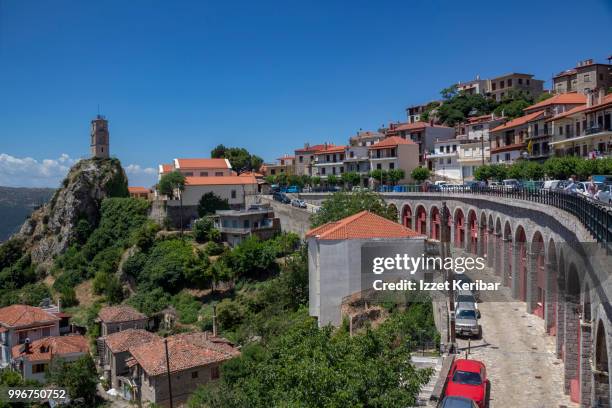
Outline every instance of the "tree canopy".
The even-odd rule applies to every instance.
[[[339,220],[365,210],[369,211],[391,220],[397,221],[397,212],[394,207],[388,205],[379,194],[372,192],[357,192],[353,193],[343,192],[334,193],[334,194],[323,202],[319,212],[313,215],[312,220],[312,226],[315,227],[330,222]]]
[[[248,171],[258,171],[263,163],[263,159],[260,157],[249,153],[246,149],[237,147],[227,147],[222,144],[220,144],[211,151],[211,158],[223,158],[228,159],[234,171],[241,173]]]
[[[214,215],[217,210],[229,210],[230,206],[227,199],[223,199],[219,197],[212,192],[207,193],[203,194],[199,201],[198,206],[198,216],[203,217],[209,215]]]
[[[183,191],[185,184],[185,176],[180,172],[175,170],[169,173],[163,174],[159,182],[158,188],[161,193],[170,197],[175,197],[176,191]]]

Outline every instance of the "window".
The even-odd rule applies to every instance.
[[[326,169],[324,166],[321,170],[321,174],[324,175],[326,174]]]
[[[303,156],[299,156],[298,161],[299,159],[299,163],[303,163]]]
[[[27,331],[21,331],[23,332],[19,332],[19,340],[18,338],[19,344],[23,344],[25,341],[27,337]]]
[[[492,85],[492,90],[495,91],[496,89],[496,83],[493,82]]]
[[[537,123],[535,123],[533,128],[534,130],[534,136],[538,136],[539,131],[539,127]]]
[[[447,159],[447,164],[451,164],[452,159],[450,157],[448,158]]]
[[[530,79],[527,79],[526,82],[527,85],[530,85]]]
[[[218,176],[223,176],[223,172],[215,172],[215,176],[220,177]]]
[[[218,379],[219,377],[219,368],[216,366],[211,368],[211,379]]]
[[[505,158],[504,160],[509,162],[510,160],[510,153],[505,153]]]
[[[512,86],[512,79],[508,79],[507,82],[507,86],[510,87]]]
[[[186,172],[185,175],[187,177],[193,176],[193,172]]]
[[[561,135],[563,135],[563,127],[561,126],[559,126],[559,132],[557,132]]]
[[[349,155],[351,159],[352,158],[354,157],[354,151],[350,151]]]
[[[42,329],[42,336],[45,337],[49,337],[50,335],[50,328],[48,327],[46,327]]]
[[[336,168],[334,167],[332,167],[332,174],[334,174],[335,176],[336,172]]]
[[[502,81],[504,80],[500,81],[499,86],[500,89],[503,89],[504,87],[504,81]]]
[[[392,162],[390,163],[389,164],[389,169],[394,169],[394,163]]]
[[[522,78],[518,78],[518,83],[520,86],[523,82],[523,79]]]
[[[250,221],[247,219],[243,221],[243,227],[245,228],[249,228],[250,226]]]
[[[276,173],[275,169],[271,169],[270,171],[271,175],[275,175]]]
[[[200,172],[200,176],[202,177],[206,177],[208,176],[208,172]]]
[[[191,373],[191,378],[193,379],[197,379],[198,377],[198,371],[195,371]]]
[[[587,74],[584,74],[583,78],[584,82],[590,82],[590,73],[585,73]]]
[[[330,155],[326,155],[326,161],[329,162],[330,160]]]
[[[344,171],[344,169],[342,165],[339,169],[340,169],[340,170],[341,175]]]
[[[382,167],[380,163],[379,162],[376,166],[378,167],[375,167],[379,170],[383,168]]]
[[[236,198],[236,190],[231,190],[231,198],[234,199]]]
[[[455,152],[457,151],[457,145],[452,145],[452,151]]]
[[[33,374],[44,373],[47,367],[47,364],[40,363],[42,364],[34,364],[32,367],[32,372]]]
[[[576,134],[577,136],[580,135],[580,122],[576,122],[575,129],[576,127]]]

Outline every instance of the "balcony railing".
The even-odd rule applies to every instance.
[[[593,127],[586,128],[585,131],[585,135],[590,135],[600,133],[606,131],[611,131],[612,129],[611,127],[599,126],[591,126]]]

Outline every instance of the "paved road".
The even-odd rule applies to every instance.
[[[525,313],[525,303],[511,300],[500,301],[498,293],[495,302],[487,302],[487,293],[481,292],[482,302],[478,304],[482,315],[480,322],[483,334],[482,339],[471,341],[470,357],[483,361],[486,365],[491,385],[490,408],[508,408],[512,407],[537,408],[579,407],[570,401],[569,396],[563,395],[563,362],[555,357],[554,348],[555,338],[545,334],[541,318]],[[465,354],[468,344],[466,339],[458,339],[459,350]],[[505,299],[511,299],[508,288],[502,288],[502,294]],[[499,281],[488,272],[487,277],[479,276],[488,281]]]

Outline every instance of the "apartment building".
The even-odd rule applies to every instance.
[[[421,121],[421,117],[425,110],[428,104],[423,104],[419,105],[414,105],[407,108],[406,109],[408,123],[413,124]]]
[[[133,392],[133,399],[144,405],[151,403],[165,407],[170,406],[170,398],[167,362],[169,360],[169,373],[172,386],[172,402],[175,407],[184,403],[199,386],[219,378],[220,374],[219,366],[224,362],[240,355],[239,350],[226,340],[219,337],[211,336],[205,332],[179,334],[128,348],[131,358],[127,359],[127,364],[130,369],[129,384]],[[166,361],[166,352],[169,357]]]
[[[267,163],[263,165],[261,169],[264,175],[266,176],[270,175],[273,176],[281,174],[291,175],[296,174],[295,156],[285,155],[276,159],[276,163]]]
[[[538,112],[544,113],[528,123],[528,131],[526,139],[527,147],[527,156],[530,160],[545,161],[550,155],[550,144],[552,133],[548,121],[551,118],[580,106],[584,106],[586,102],[586,96],[580,93],[572,92],[571,93],[557,94],[545,100],[528,107],[523,110],[527,114]]]
[[[467,118],[466,123],[462,124],[457,127],[456,133],[458,139],[477,140],[483,140],[488,143],[490,134],[490,130],[502,124],[506,120],[501,117],[497,117],[493,114],[490,114]]]
[[[319,177],[324,180],[330,175],[339,176],[344,172],[344,163],[346,146],[326,146],[323,148],[318,150],[314,155],[314,161],[312,164],[312,175]]]
[[[378,142],[386,137],[386,135],[378,131],[360,131],[354,136],[350,137],[349,142],[349,146],[366,146],[364,147],[370,146]]]
[[[548,121],[552,136],[551,146],[556,156],[564,156],[571,155],[583,157],[594,158],[605,156],[612,156],[612,94],[605,95],[605,91],[601,88],[597,93],[592,92],[587,95],[587,103],[555,116]]]
[[[544,116],[544,112],[537,111],[509,121],[502,125],[496,127],[491,130],[490,139],[491,151],[490,149],[491,162],[495,164],[510,164],[522,157],[527,153],[527,145],[526,141],[528,133],[529,123],[538,119]]]
[[[60,335],[60,317],[41,308],[25,305],[16,304],[2,308],[0,308],[0,368],[5,368],[11,364],[12,356],[12,351],[15,347],[25,344],[27,339],[31,343],[47,337]]]
[[[420,165],[418,150],[419,146],[414,142],[409,139],[405,139],[398,136],[391,136],[369,147],[370,170],[382,170],[387,171],[395,169],[402,169],[405,173],[405,178],[399,182],[404,183],[409,181],[412,170]]]
[[[442,179],[461,180],[461,169],[458,160],[461,143],[461,139],[449,139],[445,140],[437,141],[434,144],[434,149],[432,153],[427,156],[428,163],[428,167],[431,168],[434,174]]]
[[[387,133],[388,137],[396,136],[413,142],[418,145],[418,164],[427,164],[425,159],[427,155],[433,152],[434,148],[434,143],[439,140],[451,139],[455,137],[455,129],[449,127],[431,124],[426,122],[417,122],[413,123],[406,123],[390,124]]]
[[[584,94],[596,89],[610,89],[612,86],[612,66],[609,59],[608,63],[597,63],[592,59],[588,59],[579,62],[576,67],[562,71],[553,77],[553,89],[555,93],[561,93],[576,92]]]
[[[383,139],[378,139],[375,143],[364,145],[351,145],[347,147],[345,152],[344,167],[345,171],[357,173],[361,176],[361,184],[364,186],[368,186],[368,178],[370,167],[369,147],[378,142]]]
[[[298,149],[295,150],[295,174],[299,175],[303,175],[314,176],[313,169],[315,158],[315,154],[321,150],[327,149],[329,147],[334,147],[334,144],[323,143],[325,144],[310,145],[309,143],[305,143],[304,148]]]
[[[512,73],[489,79],[487,85],[487,95],[500,102],[511,91],[522,91],[527,93],[536,99],[540,94],[544,92],[544,81],[532,78],[535,77],[531,74],[517,73]]]
[[[475,79],[465,82],[461,82],[457,83],[457,91],[467,94],[475,94],[486,95],[488,91],[488,81],[485,79],[481,79],[478,74]]]
[[[281,232],[280,219],[274,217],[274,212],[271,207],[253,205],[246,209],[240,210],[217,210],[215,216],[215,227],[220,231],[223,241],[228,243],[232,246],[237,245],[249,237],[254,235],[262,239],[269,239]]]
[[[490,161],[490,150],[489,141],[482,141],[474,139],[469,140],[462,140],[460,147],[459,145],[457,160],[460,169],[461,179],[464,181],[468,181],[473,180],[474,172],[476,168],[484,164],[488,164]]]

